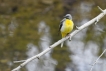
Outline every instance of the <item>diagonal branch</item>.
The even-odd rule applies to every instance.
[[[83,25],[79,27],[77,27],[77,29],[71,33],[70,34],[70,35],[58,41],[45,50],[38,54],[26,60],[16,68],[11,71],[19,71],[20,69],[21,68],[31,61],[37,58],[39,59],[40,57],[48,52],[60,44],[68,39],[72,40],[70,39],[83,29],[93,24],[94,23],[99,21],[106,13],[106,9],[104,10],[102,10],[99,6],[99,9],[103,12],[101,13],[96,17],[89,21]]]
[[[91,69],[89,70],[91,71],[92,71],[92,70],[94,66],[101,57],[106,51],[106,48],[102,53],[95,61],[92,65]]]

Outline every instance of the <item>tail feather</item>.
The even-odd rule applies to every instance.
[[[62,34],[62,38],[64,38],[66,36],[65,33],[60,33]],[[61,49],[63,46],[64,42],[61,43]]]
[[[64,42],[61,43],[61,49],[63,46]]]

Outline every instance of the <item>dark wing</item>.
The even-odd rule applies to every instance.
[[[63,25],[63,23],[65,20],[64,18],[61,22],[60,20],[59,31],[60,31]]]
[[[60,22],[59,28],[59,32],[61,30],[63,23],[64,22]]]

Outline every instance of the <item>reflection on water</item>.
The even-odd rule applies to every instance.
[[[50,55],[51,51],[47,53],[43,56],[40,57],[42,58],[38,59],[40,60],[36,59],[27,64],[26,67],[28,71],[54,71],[55,67],[56,63],[57,64],[56,60],[52,59]],[[50,39],[49,27],[44,23],[46,22],[40,22],[38,30],[39,34],[42,33],[44,33],[41,38],[39,44],[42,51],[49,47],[50,45],[51,37]],[[27,45],[28,49],[27,53],[26,53],[28,57],[31,57],[39,53],[38,48],[37,50],[37,46],[34,45],[30,43],[29,45],[28,43],[28,47]]]
[[[38,50],[36,46],[30,43],[29,43],[27,47],[28,47],[28,50],[26,54],[27,54],[28,58],[29,58],[37,54],[38,54],[39,51]],[[35,71],[37,67],[37,64],[38,60],[36,59],[32,61],[27,64],[26,67],[28,71]]]
[[[67,41],[67,46],[68,46],[73,55],[70,55],[71,60],[72,58],[72,62],[75,66],[74,65],[74,69],[71,64],[70,63],[70,67],[69,65],[70,69],[73,69],[76,71],[76,70],[81,71],[89,71],[91,67],[91,66],[97,58],[98,57],[97,53],[98,55],[99,47],[98,48],[97,44],[93,43],[95,42],[89,41],[85,46],[84,43],[81,41],[77,40],[77,41],[75,39],[74,41],[68,42]],[[106,60],[104,59],[99,59],[98,63],[95,65],[93,70],[96,71],[105,71],[106,70],[105,66],[106,64]],[[77,42],[77,46],[76,43],[76,41]],[[102,67],[103,70],[101,70]]]

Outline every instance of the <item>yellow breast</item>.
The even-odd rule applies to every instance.
[[[66,33],[70,33],[73,29],[73,25],[74,25],[72,21],[73,20],[66,19],[65,23],[65,27],[64,32]]]
[[[61,30],[62,37],[64,37],[72,31],[73,29],[74,24],[73,24],[72,20],[66,19],[64,22],[62,27]]]

